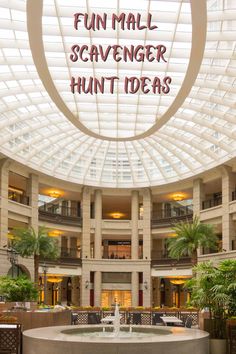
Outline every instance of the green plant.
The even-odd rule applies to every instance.
[[[23,276],[18,277],[16,278],[12,278],[7,276],[4,276],[0,277],[0,293],[4,295],[5,296],[7,301],[18,302],[29,301],[33,301],[37,300],[38,292],[34,285],[34,283],[30,281],[27,277]]]
[[[236,314],[236,260],[226,260],[221,262],[218,267],[215,267],[212,262],[207,262],[197,265],[194,269],[195,275],[197,276],[186,282],[186,286],[191,292],[191,304],[201,309],[207,308],[210,314],[211,326],[210,331],[213,338],[225,338],[225,321],[228,316],[232,316]]]
[[[14,228],[13,233],[14,237],[12,241],[14,249],[23,257],[29,257],[34,256],[34,277],[35,283],[38,287],[38,277],[39,261],[40,257],[54,259],[58,257],[59,254],[58,241],[48,236],[48,230],[44,227],[39,227],[37,232],[31,227],[27,228]]]
[[[216,293],[228,296],[228,315],[232,317],[232,316],[236,316],[236,260],[225,260],[220,263],[218,268],[219,272],[219,286],[214,289],[215,293]]]
[[[168,249],[170,257],[178,259],[184,256],[188,256],[192,258],[192,264],[195,265],[197,264],[197,249],[200,247],[208,247],[212,249],[217,249],[217,237],[214,231],[213,225],[201,223],[198,217],[195,216],[192,222],[183,222],[177,223],[173,228],[173,232],[175,230],[176,236],[168,240]]]

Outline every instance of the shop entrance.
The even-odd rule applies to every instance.
[[[102,293],[102,307],[110,307],[116,302],[121,306],[126,307],[130,307],[131,305],[131,291],[127,290],[103,290]]]

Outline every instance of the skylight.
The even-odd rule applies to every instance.
[[[182,91],[189,66],[193,77],[194,63],[191,58],[193,25],[192,20],[191,2],[178,0],[163,1],[155,0],[81,0],[78,8],[78,0],[43,0],[42,18],[35,19],[35,23],[27,24],[27,13],[30,9],[26,0],[3,3],[0,8],[1,31],[0,102],[1,115],[0,122],[1,153],[42,172],[73,182],[90,185],[112,187],[141,187],[165,184],[189,177],[213,167],[235,156],[236,147],[235,96],[235,36],[233,23],[236,19],[236,11],[233,0],[225,2],[207,0],[207,28],[205,49],[199,72],[189,87],[185,89],[186,97]],[[144,61],[131,60],[115,62],[113,55],[114,51],[112,47],[106,61],[101,61],[101,53],[98,61],[71,61],[72,45],[88,46],[85,57],[89,55],[89,48],[102,46],[104,50],[115,45],[123,46],[118,55],[123,55],[123,47],[142,46],[144,55],[148,47],[162,45],[166,47],[162,60]],[[114,84],[114,93],[110,92],[110,81],[104,82],[104,92],[96,94],[71,92],[71,77],[97,78],[113,76],[120,78]],[[116,31],[112,29],[112,14],[130,13],[141,13],[142,19],[140,25],[145,25],[148,14],[152,13],[152,22],[159,27],[154,30],[122,30],[117,24]],[[93,14],[108,14],[106,30],[87,31],[79,21],[79,31],[74,28],[74,14],[79,12]],[[126,77],[149,77],[147,81],[150,91],[147,95],[141,89],[133,94],[124,91]],[[153,92],[151,85],[156,77],[164,78],[170,76],[169,92]],[[42,32],[33,45],[30,41],[32,26],[38,26],[42,21]],[[43,62],[35,58],[44,55],[47,72],[40,68]],[[56,91],[46,82],[50,77]],[[172,114],[167,115],[173,107]],[[28,18],[33,18],[29,12]]]

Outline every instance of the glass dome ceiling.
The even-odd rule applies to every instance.
[[[234,0],[163,0],[43,0],[2,0],[0,5],[1,77],[0,82],[1,108],[0,123],[1,153],[44,173],[73,182],[95,186],[114,187],[139,187],[159,185],[176,181],[196,174],[218,165],[236,156],[236,121],[235,86],[236,74],[235,55],[236,4]],[[74,44],[91,46],[96,45],[105,48],[109,45],[133,46],[164,45],[167,49],[164,60],[149,62],[114,61],[111,53],[105,63],[100,59],[96,62],[70,61],[71,48]],[[126,94],[123,89],[126,76],[149,77],[152,81],[156,75],[162,79],[166,76],[172,77],[169,94],[144,93],[140,90],[134,94]],[[88,77],[119,77],[111,94],[106,88],[104,94],[71,93],[70,78],[79,76]],[[146,24],[147,13],[152,13],[153,23],[159,27],[154,30],[122,30],[118,24],[115,31],[111,27],[111,14],[130,13],[141,13],[142,25]],[[82,21],[78,25],[78,31],[74,27],[74,13],[108,13],[107,30],[85,30]]]

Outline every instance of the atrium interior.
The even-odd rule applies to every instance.
[[[2,0],[0,6],[0,217],[0,276],[18,277],[23,274],[33,281],[37,273],[38,303],[85,308],[110,308],[117,302],[121,308],[184,308],[191,303],[191,292],[185,284],[194,276],[191,252],[176,258],[171,256],[169,248],[170,240],[176,237],[175,225],[179,223],[192,223],[196,218],[203,224],[211,224],[217,239],[215,247],[206,246],[198,247],[196,265],[211,260],[216,268],[223,260],[236,260],[236,61],[235,54],[236,2],[232,0],[72,0]],[[39,255],[37,269],[34,256],[23,257],[19,252],[14,260],[15,231],[19,229],[32,229],[37,234],[43,227],[58,246],[59,253],[57,258]]]

